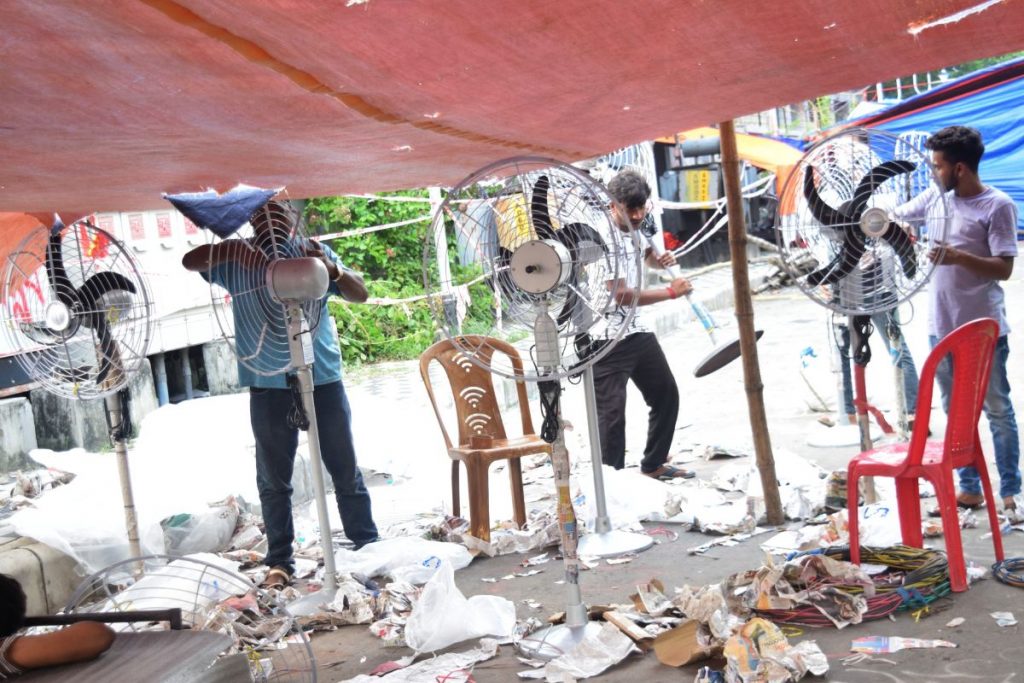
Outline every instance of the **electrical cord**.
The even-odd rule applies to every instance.
[[[310,422],[303,406],[301,392],[297,375],[289,372],[286,376],[288,387],[290,389],[292,398],[292,406],[287,417],[287,422],[290,428],[305,431],[309,428]]]
[[[993,576],[999,581],[1008,585],[1020,588],[1024,588],[1024,557],[1018,558],[1010,558],[996,563],[992,565]]]
[[[119,401],[121,418],[119,423],[115,425],[111,421],[111,416],[109,411],[105,412],[109,436],[112,447],[115,442],[127,440],[131,436],[132,426],[130,412],[130,392],[126,386],[117,392],[117,400]]]
[[[545,381],[538,384],[540,395],[540,408],[543,422],[540,431],[540,436],[548,443],[552,443],[557,439],[559,428],[559,405],[561,386],[558,381]]]

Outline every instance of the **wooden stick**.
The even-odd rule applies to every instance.
[[[756,343],[753,309],[747,263],[747,238],[744,220],[739,172],[740,165],[733,121],[721,122],[719,127],[722,163],[727,197],[729,245],[732,265],[735,312],[738,324],[745,388],[756,457],[764,494],[768,523],[774,525],[783,524],[784,518],[763,400],[763,384],[761,378]]]

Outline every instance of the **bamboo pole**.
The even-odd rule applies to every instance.
[[[721,122],[719,129],[722,161],[727,200],[729,245],[732,265],[735,312],[738,324],[745,389],[758,469],[760,474],[768,522],[773,525],[783,524],[784,518],[763,400],[763,385],[760,373],[755,334],[754,317],[747,263],[747,238],[744,220],[739,172],[740,165],[733,121]]]

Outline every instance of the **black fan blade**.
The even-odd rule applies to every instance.
[[[825,266],[809,274],[806,280],[807,285],[813,287],[821,285],[834,285],[852,272],[865,252],[865,246],[862,239],[851,239],[849,235],[850,231],[847,231],[847,236],[838,254]]]
[[[882,238],[893,248],[900,260],[904,275],[908,278],[915,278],[917,271],[917,264],[913,247],[913,241],[906,231],[897,224],[893,222],[889,222],[888,227]]]
[[[562,328],[565,324],[569,322],[574,311],[580,303],[578,296],[573,288],[568,288],[566,299],[556,319],[556,324],[558,328]]]
[[[531,219],[539,239],[557,239],[550,217],[547,197],[550,186],[550,181],[546,175],[541,175],[533,186],[531,201]]]
[[[45,264],[50,285],[59,301],[70,309],[77,302],[74,289],[70,284],[64,264],[62,252],[62,239],[61,234],[65,226],[58,216],[56,216],[51,230],[46,250]]]
[[[813,177],[814,168],[809,166],[805,168],[804,181],[804,195],[813,216],[820,223],[827,226],[835,226],[848,221],[847,217],[827,204],[819,195]]]
[[[882,184],[889,179],[897,175],[914,171],[917,166],[914,162],[903,160],[890,160],[875,167],[863,177],[853,194],[848,211],[853,221],[858,221],[872,193]]]
[[[115,360],[120,358],[116,344],[111,335],[105,317],[101,314],[93,314],[91,324],[97,336],[99,356],[99,368],[95,381],[97,385],[102,385],[110,373],[115,367]]]
[[[496,261],[497,267],[492,271],[491,282],[491,286],[492,290],[496,288],[500,290],[501,294],[507,297],[512,297],[516,291],[516,287],[511,279],[510,268],[510,263],[512,256],[512,252],[504,247],[499,246]]]
[[[102,271],[95,274],[86,279],[82,286],[78,291],[78,295],[84,310],[88,312],[96,310],[97,303],[103,295],[116,291],[124,291],[134,295],[137,291],[133,282],[122,274],[109,271]]]

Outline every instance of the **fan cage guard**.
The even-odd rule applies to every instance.
[[[43,227],[32,230],[6,258],[3,285],[3,327],[9,347],[16,350],[15,360],[29,378],[50,393],[73,399],[89,399],[107,396],[125,387],[131,376],[145,360],[151,334],[152,303],[146,282],[129,250],[112,235],[83,219],[64,227],[59,240],[65,273],[48,274],[46,260],[51,228]],[[66,306],[58,299],[57,292],[79,291],[88,279],[103,271],[124,278],[135,288],[134,294],[124,290],[110,291],[99,298],[94,307]],[[114,351],[104,353],[95,322],[100,317],[109,331]],[[98,377],[105,360],[109,370],[105,378]]]
[[[222,656],[245,652],[255,681],[296,682],[317,681],[316,664],[310,640],[299,624],[276,599],[275,592],[257,588],[251,580],[238,572],[198,558],[149,555],[115,563],[83,580],[62,611],[65,615],[86,612],[123,612],[137,610],[181,609],[183,627],[224,633],[232,637],[234,643]],[[250,609],[238,609],[238,600],[255,598],[260,611],[260,619],[277,620],[265,642],[257,647],[239,644],[239,636],[252,633],[256,622]],[[115,631],[130,632],[166,630],[166,623],[130,622],[110,624]],[[140,565],[144,570],[137,576]]]
[[[237,258],[210,268],[207,272],[215,318],[223,336],[242,365],[257,375],[266,376],[277,375],[294,369],[286,327],[290,306],[275,299],[267,283],[267,272],[270,263],[274,260],[305,257],[319,246],[307,237],[303,218],[298,210],[285,201],[272,200],[254,213],[253,217],[229,238],[222,241],[211,232],[210,246],[231,243],[237,250]],[[325,302],[321,299],[299,303],[307,329],[312,335],[324,315]],[[230,290],[218,283],[220,278],[231,285]]]
[[[910,298],[926,284],[935,267],[927,256],[931,248],[943,249],[950,222],[945,195],[923,143],[927,136],[919,133],[895,135],[872,129],[855,128],[843,131],[812,146],[789,175],[779,200],[775,234],[785,267],[807,297],[830,310],[844,315],[867,315],[891,309]],[[841,211],[853,199],[857,186],[871,174],[876,181],[883,178],[874,169],[882,162],[907,161],[916,165],[913,171],[882,180],[868,198],[862,215],[869,216],[863,221],[854,221],[846,214],[829,226],[817,221],[805,196],[805,174],[811,171],[818,194],[829,208]],[[814,270],[824,267],[840,254],[846,229],[853,229],[864,235],[865,251],[849,273],[831,285],[808,282],[807,263],[816,263]],[[915,272],[908,276],[897,253],[888,241],[863,230],[862,223],[867,223],[873,234],[884,221],[896,221],[910,237]]]
[[[584,172],[547,157],[516,157],[495,162],[473,173],[449,191],[435,214],[424,247],[424,282],[434,316],[443,334],[458,348],[465,360],[503,377],[534,382],[572,377],[608,353],[633,320],[636,304],[614,305],[621,291],[640,288],[640,250],[635,232],[626,233],[616,227],[611,212],[613,200],[605,188]],[[568,280],[547,292],[533,295],[520,288],[512,278],[510,263],[515,250],[538,238],[534,201],[543,199],[536,187],[547,178],[546,206],[555,238],[568,250],[572,266]],[[544,310],[557,323],[559,363],[557,367],[536,367],[534,323]],[[534,359],[517,375],[509,358],[484,341],[476,343],[480,338],[493,337],[514,345],[524,358]],[[481,298],[486,298],[490,320],[460,326],[461,311],[472,305],[479,312]],[[610,342],[587,354],[577,350],[576,337],[587,334]],[[607,314],[617,316],[611,332],[607,334]],[[603,242],[603,248],[595,243],[594,234]]]

